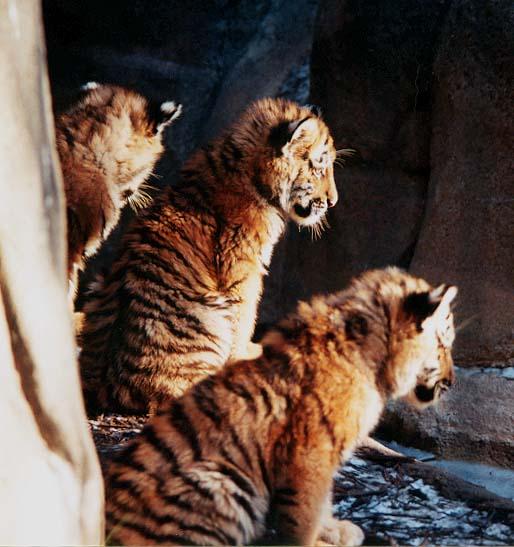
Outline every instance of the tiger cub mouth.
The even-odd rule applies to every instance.
[[[414,391],[416,397],[420,402],[425,403],[429,403],[440,398],[450,387],[451,384],[447,380],[442,380],[437,382],[430,388],[424,385],[420,384],[417,385]]]
[[[435,384],[431,389],[423,385],[417,385],[415,389],[415,395],[417,399],[421,402],[426,403],[433,401],[436,395],[435,393],[436,389]]]
[[[309,224],[320,221],[325,214],[327,210],[327,204],[319,199],[313,199],[315,200],[310,200],[306,206],[304,206],[300,203],[296,203],[293,208],[295,214],[299,219],[308,220]]]
[[[295,212],[298,216],[302,218],[306,218],[310,216],[312,212],[312,202],[309,202],[308,206],[304,207],[300,204],[295,204],[294,207]]]

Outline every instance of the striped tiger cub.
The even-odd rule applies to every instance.
[[[130,90],[115,86],[90,83],[82,88],[82,97],[74,106],[56,118],[56,143],[62,169],[66,202],[68,237],[68,271],[70,300],[75,298],[78,273],[83,268],[86,257],[93,255],[119,221],[121,210],[128,201],[134,207],[145,203],[149,199],[142,188],[164,150],[162,135],[165,128],[180,115],[181,107],[172,102],[166,102],[154,108],[144,97]]]
[[[334,206],[338,198],[333,172],[336,152],[327,126],[313,110],[282,99],[263,99],[253,104],[226,133],[194,154],[182,169],[179,182],[167,189],[133,221],[110,272],[94,284],[84,309],[85,319],[82,331],[80,364],[86,401],[90,414],[107,409],[130,412],[150,412],[169,398],[180,395],[193,384],[216,371],[228,361],[256,357],[262,352],[260,346],[251,342],[264,277],[270,262],[273,248],[283,231],[288,218],[303,226],[319,231],[328,208]]]
[[[270,525],[282,540],[293,545],[360,545],[364,537],[361,529],[348,521],[338,521],[331,516],[332,477],[337,467],[374,428],[388,399],[402,397],[419,407],[433,403],[453,384],[454,376],[451,348],[454,338],[453,316],[450,307],[458,289],[443,285],[433,289],[427,282],[394,268],[370,271],[353,280],[346,291],[300,303],[296,311],[268,332],[263,339],[263,355],[255,360],[232,363],[201,382],[150,419],[146,427],[107,468],[106,485],[107,537],[111,543],[130,545],[170,544],[185,545],[229,545],[255,543]]]

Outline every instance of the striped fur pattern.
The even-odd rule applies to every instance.
[[[70,281],[70,298],[75,296],[78,271],[83,268],[85,259],[95,253],[119,221],[121,210],[128,201],[135,207],[143,204],[149,199],[143,188],[164,148],[162,141],[163,129],[180,114],[181,107],[169,101],[155,108],[142,96],[132,91],[114,86],[91,83],[83,88],[81,99],[70,109],[56,118],[56,142],[62,168],[66,200],[68,232],[68,277]]]
[[[110,409],[132,412],[151,412],[170,397],[179,396],[194,383],[215,372],[229,360],[255,357],[261,352],[260,346],[251,342],[263,278],[270,263],[273,248],[283,231],[288,217],[301,226],[314,227],[323,222],[327,209],[338,201],[333,172],[335,150],[327,125],[310,109],[282,99],[264,99],[252,104],[239,121],[222,136],[198,151],[185,165],[177,184],[169,188],[135,219],[124,239],[120,253],[108,275],[97,281],[84,308],[85,318],[82,335],[80,365],[89,413]]]
[[[451,303],[458,290],[444,285],[434,289],[426,282],[394,268],[367,272],[352,282],[347,290],[327,297],[316,297],[309,303],[300,303],[296,311],[264,335],[262,356],[254,360],[232,363],[197,385],[152,418],[139,436],[111,463],[106,476],[107,539],[112,543],[130,545],[174,544],[229,545],[255,543],[269,525],[280,534],[278,539],[293,545],[359,545],[363,539],[362,530],[348,521],[336,521],[331,515],[332,477],[337,467],[374,428],[388,398],[404,397],[420,407],[435,402],[454,380],[451,350],[454,334]]]

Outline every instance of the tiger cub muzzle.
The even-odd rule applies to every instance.
[[[449,378],[444,378],[436,382],[433,386],[429,387],[423,384],[418,384],[415,389],[414,393],[419,402],[424,404],[438,401],[444,393],[446,393],[454,383],[453,377]]]

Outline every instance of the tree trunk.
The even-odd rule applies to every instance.
[[[46,545],[99,544],[103,539],[103,490],[99,465],[87,427],[80,389],[71,319],[66,297],[65,254],[65,226],[62,182],[55,151],[40,4],[36,2],[21,2],[17,0],[0,0],[0,105],[2,116],[0,135],[0,435],[2,446],[0,453],[0,544]]]

